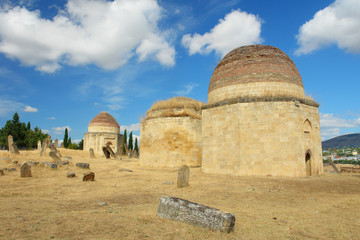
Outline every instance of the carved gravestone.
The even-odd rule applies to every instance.
[[[95,156],[93,148],[90,148],[89,150],[90,158],[95,158]]]
[[[59,150],[57,150],[57,149],[54,145],[50,145],[50,150],[54,152],[59,158],[62,158],[62,156]]]
[[[116,155],[115,154],[109,145],[106,145],[108,146],[102,148],[104,154],[107,159],[109,159],[112,155],[112,157],[116,158]]]
[[[61,160],[59,156],[57,155],[55,151],[51,151],[50,150],[49,155],[53,160],[55,163],[61,162]]]
[[[235,216],[231,213],[226,212],[197,203],[174,197],[165,196],[161,198],[158,208],[157,215],[163,218],[186,223],[212,229],[219,230],[225,232],[230,232],[234,230],[235,224]]]
[[[84,173],[83,180],[84,181],[94,181],[95,175],[93,172],[88,172],[90,173]]]
[[[60,148],[64,148],[64,144],[63,141],[60,145]]]
[[[90,165],[87,163],[76,163],[76,166],[81,168],[88,169],[90,168]]]
[[[4,175],[4,172],[1,168],[0,171],[0,176]]]
[[[11,151],[11,146],[13,142],[13,138],[12,135],[8,135],[8,149],[10,153]]]
[[[135,158],[139,158],[139,155],[137,151],[134,151],[133,157]]]
[[[55,139],[54,145],[57,149],[58,145],[58,139]]]
[[[45,156],[47,149],[48,147],[49,149],[51,138],[50,134],[46,139],[44,139],[42,146],[42,147],[41,151],[40,156]]]
[[[31,167],[29,163],[25,162],[20,166],[20,176],[23,177],[31,177]]]
[[[37,150],[41,151],[41,141],[39,139],[37,145]]]
[[[69,178],[73,178],[77,175],[73,172],[67,172],[66,177]]]
[[[20,154],[20,153],[15,142],[14,141],[11,145],[10,149],[10,153],[16,154]]]
[[[185,187],[189,186],[189,180],[190,170],[188,166],[184,165],[182,165],[179,169],[178,171],[177,186],[179,188]]]

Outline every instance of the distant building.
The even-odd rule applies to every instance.
[[[88,126],[88,133],[84,133],[84,145],[83,150],[87,151],[91,148],[93,148],[95,154],[103,154],[102,147],[109,145],[115,153],[119,152],[122,145],[123,139],[123,135],[120,134],[120,127],[117,121],[111,115],[106,112],[101,112],[91,120]]]

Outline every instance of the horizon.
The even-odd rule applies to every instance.
[[[228,52],[237,47],[254,44],[261,44],[275,46],[287,54],[297,66],[304,84],[305,94],[312,97],[319,105],[322,141],[349,134],[360,133],[360,113],[357,76],[360,60],[360,2],[355,0],[317,1],[278,1],[276,5],[267,1],[234,0],[225,2],[216,0],[206,2],[196,1],[117,0],[113,1],[97,0],[63,0],[53,3],[43,0],[22,0],[14,1],[5,0],[0,3],[0,129],[18,111],[21,122],[31,122],[32,129],[37,126],[54,139],[62,140],[67,127],[73,142],[82,140],[90,122],[99,112],[106,111],[119,122],[121,134],[125,129],[140,141],[140,120],[155,102],[178,96],[189,97],[206,103],[208,87],[212,73],[219,62]]]

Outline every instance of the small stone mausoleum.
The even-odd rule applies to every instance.
[[[281,176],[298,177],[322,174],[323,170],[319,114],[319,104],[305,95],[302,79],[294,63],[286,54],[276,47],[261,45],[251,45],[234,49],[225,56],[216,67],[211,77],[208,92],[208,104],[201,106],[201,117],[194,119],[175,115],[163,117],[160,111],[167,111],[167,108],[160,109],[151,109],[146,113],[156,116],[144,119],[141,124],[141,163],[145,165],[177,167],[183,164],[201,163],[203,172],[241,176],[255,175],[262,176]],[[177,106],[170,111],[176,112]],[[178,97],[172,100],[180,100]]]
[[[108,144],[116,154],[120,150],[120,146],[122,146],[123,137],[120,133],[120,127],[118,123],[115,118],[106,112],[101,112],[91,120],[88,126],[88,132],[84,134],[84,145],[83,149],[88,152],[90,148],[93,148],[95,154],[103,154],[102,148]]]

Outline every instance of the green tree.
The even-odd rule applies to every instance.
[[[125,145],[127,141],[127,133],[125,128],[123,138],[123,154],[127,154],[126,153]]]
[[[68,139],[69,141],[68,136],[68,130],[69,129],[65,128],[65,132],[63,140],[64,146],[64,148],[68,148]]]
[[[133,150],[133,139],[132,132],[130,132],[128,142],[128,148],[129,150]]]
[[[78,149],[83,150],[83,140],[82,138],[78,144]]]
[[[68,146],[72,144],[71,139],[71,137],[69,137],[68,142]]]
[[[138,146],[138,142],[136,137],[135,139],[135,144],[134,149],[138,154],[139,151]]]
[[[20,116],[16,113],[15,113],[12,120],[8,120],[3,128],[0,129],[0,148],[8,148],[8,143],[7,141],[8,135],[12,135],[14,140],[19,148],[36,148],[38,139],[41,141],[47,137],[47,134],[42,133],[40,129],[37,126],[33,131],[29,121],[26,127],[25,123],[20,122]]]

